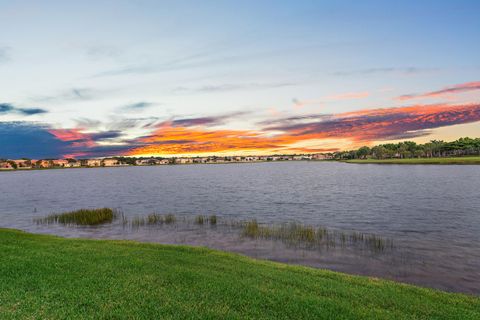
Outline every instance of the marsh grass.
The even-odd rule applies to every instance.
[[[194,222],[195,224],[200,225],[208,224],[212,225],[212,226],[217,224],[217,216],[215,215],[206,216],[204,215],[197,215],[196,217],[195,215]]]
[[[242,235],[246,237],[257,239],[280,240],[288,244],[298,245],[308,247],[335,247],[339,245],[344,248],[348,245],[366,247],[376,252],[380,252],[386,249],[393,249],[393,240],[382,238],[376,235],[356,232],[343,232],[334,230],[332,231],[322,227],[316,228],[312,226],[304,225],[296,223],[292,223],[277,225],[261,225],[254,219],[243,224]]]
[[[232,228],[232,232],[238,232],[239,228],[242,236],[257,239],[261,239],[281,241],[287,244],[307,248],[334,248],[338,246],[342,248],[350,247],[361,248],[366,248],[375,252],[381,252],[385,250],[394,248],[393,240],[372,234],[357,232],[347,232],[335,230],[329,230],[323,226],[317,227],[295,223],[274,224],[268,225],[259,223],[255,220],[246,221],[232,220],[221,220],[222,225]],[[212,228],[217,225],[218,219],[216,215],[199,215],[192,217],[177,218],[174,214],[163,214],[152,213],[146,216],[137,216],[129,219],[122,213],[116,210],[108,208],[101,208],[97,209],[84,209],[58,214],[53,214],[35,221],[43,224],[58,223],[68,225],[97,225],[111,222],[120,215],[123,226],[137,229],[143,226],[170,225],[181,223],[187,224],[192,223],[202,227],[208,224]]]
[[[36,219],[35,222],[39,224],[49,224],[56,223],[68,225],[92,226],[101,224],[110,223],[117,217],[118,213],[114,210],[110,208],[100,208],[96,209],[82,209],[74,211],[66,212],[58,214],[52,214],[40,219]]]
[[[204,221],[207,220],[203,215],[197,215],[195,218],[195,224],[202,225],[206,222]]]
[[[217,223],[217,216],[215,215],[210,215],[208,220],[209,220],[210,225],[216,225]]]
[[[149,225],[154,225],[175,224],[177,220],[177,219],[174,214],[169,214],[163,215],[155,213],[151,213],[145,217],[139,216],[133,217],[130,221],[131,228],[132,227],[137,228],[142,226]],[[127,226],[128,224],[128,219],[127,221]]]
[[[165,224],[173,224],[175,223],[177,219],[176,219],[175,215],[171,214],[167,214],[166,216],[165,214]]]

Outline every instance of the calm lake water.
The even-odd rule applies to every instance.
[[[250,256],[347,272],[382,277],[446,290],[480,294],[480,166],[392,165],[361,165],[330,162],[283,162],[267,163],[214,165],[190,165],[4,172],[0,173],[0,227],[15,228],[38,233],[48,233],[71,237],[86,237],[120,239],[199,245],[242,253]],[[338,230],[366,232],[394,239],[395,249],[383,253],[363,252],[339,248],[327,250],[296,249],[274,241],[245,239],[227,228],[199,228],[194,226],[126,229],[119,222],[104,226],[83,228],[52,225],[37,225],[32,221],[36,217],[85,207],[108,207],[119,208],[129,217],[140,216],[155,212],[191,216],[199,214],[215,214],[221,219],[245,220],[254,218],[263,223],[278,223],[294,221],[306,224],[319,225]]]

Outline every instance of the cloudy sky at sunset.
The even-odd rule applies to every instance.
[[[100,157],[118,155],[187,155],[270,154],[328,152],[393,141],[408,140],[423,142],[434,139],[453,140],[463,136],[480,137],[480,1],[251,1],[0,1],[0,158]]]

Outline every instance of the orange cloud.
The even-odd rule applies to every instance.
[[[342,100],[359,99],[366,98],[369,96],[369,92],[353,92],[349,93],[346,93],[338,95],[330,96],[325,99],[332,100]]]
[[[324,150],[321,145],[308,148],[295,145],[306,141],[315,140],[330,139],[347,140],[355,145],[366,144],[380,140],[408,139],[428,135],[430,129],[458,124],[480,121],[480,104],[472,104],[452,105],[439,104],[435,105],[417,105],[404,107],[383,109],[363,110],[332,115],[310,115],[279,119],[270,122],[260,131],[226,130],[208,130],[203,127],[183,127],[164,124],[149,136],[138,140],[142,146],[133,148],[129,154],[134,155],[168,154],[235,153],[245,152],[278,153],[288,153],[306,151]]]
[[[228,151],[234,153],[239,151],[252,150],[265,150],[283,147],[281,139],[271,138],[266,137],[260,133],[238,130],[207,130],[200,128],[179,127],[167,126],[165,125],[161,127],[150,136],[139,140],[144,146],[132,150],[129,155],[142,154],[182,154],[211,153]]]
[[[470,82],[457,85],[449,87],[436,91],[429,92],[420,94],[409,94],[400,96],[395,99],[402,101],[420,98],[426,98],[443,97],[449,95],[467,92],[471,91],[480,90],[480,80],[475,82]]]
[[[336,114],[329,118],[313,121],[275,126],[271,126],[266,129],[282,131],[296,137],[304,139],[348,138],[353,141],[362,142],[391,139],[404,139],[426,135],[429,129],[458,124],[480,121],[480,104],[472,104],[452,105],[438,104],[436,105],[419,105],[396,108],[365,110]]]

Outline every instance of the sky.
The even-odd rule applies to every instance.
[[[182,156],[313,153],[353,149],[361,146],[408,140],[421,143],[436,139],[448,141],[467,136],[480,138],[480,1],[353,1],[219,1],[12,1],[0,0],[0,158],[83,158],[117,156]]]

